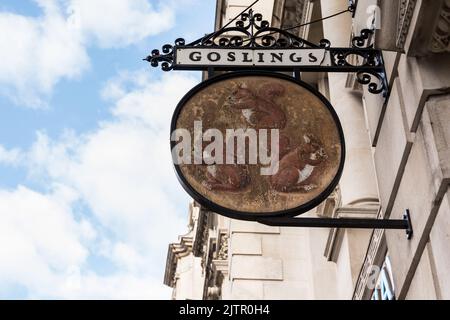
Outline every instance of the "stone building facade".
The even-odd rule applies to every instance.
[[[173,287],[173,299],[450,299],[450,53],[450,0],[358,0],[355,14],[345,13],[292,31],[313,43],[325,37],[336,47],[349,47],[351,37],[365,28],[375,29],[373,44],[383,50],[390,91],[388,99],[367,92],[367,87],[359,85],[353,74],[335,73],[302,74],[302,79],[316,87],[330,100],[341,120],[347,145],[346,165],[339,186],[329,198],[305,216],[401,219],[406,208],[410,211],[414,233],[411,240],[407,240],[403,230],[315,229],[280,227],[269,227],[258,223],[229,219],[208,211],[194,203],[189,208],[189,232],[169,247],[164,284]],[[254,8],[275,26],[285,28],[331,15],[349,7],[349,0],[260,0]],[[216,30],[253,1],[236,0],[217,0]]]

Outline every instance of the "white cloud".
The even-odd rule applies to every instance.
[[[0,85],[3,87],[0,92],[14,100],[17,104],[22,103],[31,107],[42,107],[56,82],[63,78],[71,79],[79,76],[89,65],[89,60],[82,39],[82,35],[61,13],[55,3],[48,1],[41,1],[43,13],[40,17],[34,18],[0,11],[0,29],[2,33],[0,40]]]
[[[8,150],[1,145],[0,146],[0,164],[12,165],[13,166],[19,164],[21,160],[22,155],[20,150],[16,149]]]
[[[169,131],[169,126],[174,108],[185,93],[194,86],[198,79],[191,76],[185,76],[175,73],[172,74],[164,73],[161,79],[152,79],[149,72],[143,70],[136,72],[123,72],[116,78],[108,81],[102,92],[103,97],[107,99],[111,99],[115,101],[115,106],[113,109],[113,114],[125,120],[141,120],[148,126],[157,131],[167,135]],[[136,89],[126,92],[126,91],[131,86]],[[151,101],[151,107],[149,107],[149,101]]]
[[[176,204],[183,203],[172,194],[183,194],[174,176],[171,162],[169,144],[169,128],[172,112],[179,99],[196,83],[197,79],[190,76],[164,75],[162,79],[150,79],[145,70],[140,72],[123,74],[117,79],[110,81],[103,92],[106,96],[111,85],[120,89],[121,94],[116,97],[112,111],[116,117],[114,121],[101,123],[99,129],[92,133],[76,137],[67,134],[59,141],[50,141],[46,134],[40,133],[31,154],[32,171],[38,172],[44,169],[52,179],[68,184],[78,190],[102,223],[113,230],[123,232],[138,245],[146,249],[167,244],[167,233],[172,234],[186,223],[176,216]],[[164,229],[159,225],[156,221],[164,221]]]
[[[35,0],[42,10],[42,14],[37,17],[26,16],[3,11],[0,15],[0,29],[2,33],[0,40],[0,93],[12,99],[15,103],[36,108],[45,106],[55,84],[64,79],[73,79],[78,77],[89,68],[90,62],[87,51],[89,46],[99,46],[103,48],[122,47],[135,43],[147,37],[169,29],[174,24],[174,11],[167,5],[157,9],[146,0]]]
[[[15,191],[0,191],[0,249],[0,283],[7,285],[13,283],[27,286],[31,292],[41,287],[54,287],[56,278],[65,272],[69,266],[81,264],[85,259],[88,253],[82,242],[92,239],[93,235],[87,222],[83,221],[78,222],[74,220],[70,205],[76,198],[74,192],[64,187],[56,187],[54,191],[48,194],[41,194],[20,185]]]
[[[163,7],[158,11],[146,0],[135,0],[131,1],[127,0],[70,0],[69,10],[72,14],[75,21],[86,35],[92,37],[96,43],[102,47],[119,47],[137,42],[147,37],[161,32],[166,30],[172,26],[174,22],[174,16],[173,9],[168,7]]]
[[[150,276],[136,276],[131,273],[124,273],[108,276],[100,276],[91,272],[85,275],[79,274],[77,269],[73,269],[68,275],[63,283],[55,289],[59,289],[54,296],[67,299],[144,299],[148,300],[155,299],[168,299],[170,296],[170,289],[166,288],[161,285],[161,279],[156,279]]]
[[[114,275],[98,275],[87,268],[86,261],[92,243],[98,239],[92,225],[85,219],[75,220],[72,205],[77,198],[76,193],[66,187],[56,186],[50,193],[44,194],[36,192],[22,185],[11,191],[0,191],[0,270],[0,297],[11,297],[8,290],[18,286],[26,289],[26,297],[33,298],[98,299],[104,298],[113,299],[124,299],[141,298],[152,299],[169,297],[169,289],[161,287],[161,280],[147,274],[134,273],[135,269],[125,268]],[[115,255],[111,257],[120,261],[119,266],[125,263],[130,267],[139,257],[133,253],[133,248],[119,242],[115,247]]]
[[[0,287],[5,287],[12,281],[26,287],[30,297],[82,298],[170,298],[170,290],[162,285],[162,280],[168,243],[174,241],[177,235],[186,231],[186,214],[188,199],[176,180],[171,163],[169,143],[169,127],[172,113],[176,104],[185,92],[195,85],[198,79],[190,75],[165,74],[161,79],[154,79],[148,76],[147,71],[124,72],[106,84],[102,94],[112,102],[113,119],[99,124],[98,128],[89,133],[77,135],[69,131],[57,140],[50,139],[44,132],[39,132],[35,143],[29,151],[17,151],[23,164],[35,181],[52,186],[47,194],[38,193],[24,187],[0,192],[0,223],[4,230],[0,230],[0,241],[10,243],[11,247],[0,246],[5,252],[0,252],[4,260],[0,262]],[[99,274],[90,269],[87,259],[89,254],[102,256],[117,267],[117,271],[110,274]],[[88,217],[75,209],[80,202],[87,206],[92,214]],[[36,222],[36,230],[31,230]]]

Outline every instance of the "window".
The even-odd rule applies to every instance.
[[[371,298],[373,300],[395,300],[394,286],[393,281],[391,263],[387,254],[386,257],[380,270],[374,291]]]

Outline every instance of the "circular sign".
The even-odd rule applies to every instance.
[[[339,120],[329,101],[314,88],[305,83],[283,74],[251,71],[228,73],[208,79],[195,87],[184,96],[176,108],[171,122],[171,150],[177,176],[185,190],[199,203],[214,212],[237,219],[254,220],[265,217],[299,215],[317,206],[334,190],[341,176],[345,155],[344,137]]]

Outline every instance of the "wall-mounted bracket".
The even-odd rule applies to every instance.
[[[406,209],[402,219],[374,219],[352,218],[313,218],[305,217],[307,218],[287,217],[275,217],[261,218],[256,221],[260,223],[269,226],[290,227],[299,227],[322,228],[349,228],[372,229],[397,229],[406,231],[407,239],[410,240],[413,233],[411,220],[409,210]]]
[[[245,69],[295,72],[351,72],[356,73],[358,82],[363,85],[367,85],[369,93],[376,94],[382,93],[386,99],[389,94],[389,88],[381,50],[373,48],[371,41],[373,30],[363,29],[360,34],[352,38],[350,47],[332,47],[329,40],[323,39],[317,44],[312,43],[280,28],[271,27],[268,21],[264,20],[261,14],[255,13],[251,10],[247,13],[243,13],[235,26],[223,28],[207,35],[190,43],[181,38],[175,40],[174,45],[168,44],[164,45],[161,50],[155,49],[144,60],[149,62],[153,68],[160,66],[163,71],[180,70],[201,70],[206,71],[213,66],[216,71],[229,71]],[[204,61],[192,60],[190,64],[182,60],[182,53],[189,52],[198,56],[202,52],[209,55],[214,51],[212,58]],[[284,54],[285,61],[276,62],[273,57],[270,63],[259,64],[260,55],[265,51],[280,56]],[[314,64],[308,63],[308,53],[323,55],[325,59]],[[245,65],[240,64],[236,56],[245,52]],[[232,51],[235,56],[230,60],[219,59],[220,54],[223,58]],[[253,52],[258,52],[253,60],[247,60]],[[352,10],[355,10],[356,2],[352,2]],[[297,55],[295,59],[287,59],[293,55]],[[302,54],[307,57],[299,58]]]
[[[409,209],[406,209],[403,216],[403,220],[406,220],[408,224],[408,228],[406,229],[407,239],[410,240],[412,238],[413,234],[413,229],[411,220],[410,216],[410,212]]]

